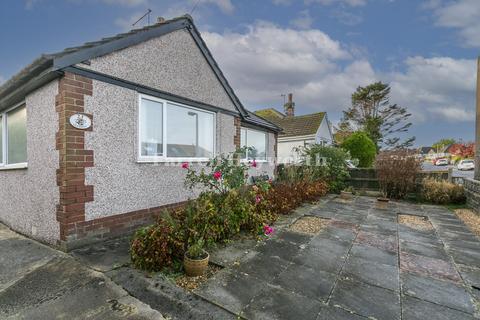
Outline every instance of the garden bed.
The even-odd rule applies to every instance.
[[[458,209],[454,210],[455,214],[463,221],[472,232],[473,233],[479,237],[480,237],[480,216],[469,209]]]
[[[318,217],[308,216],[304,216],[297,220],[290,226],[290,230],[295,232],[308,234],[312,234],[314,235],[319,233],[327,226],[330,221],[329,219],[322,218]]]
[[[205,274],[201,276],[193,277],[189,277],[184,274],[180,275],[175,280],[176,285],[183,288],[184,289],[190,291],[194,290],[200,286],[203,283],[213,276],[219,271],[223,269],[223,268],[214,264],[209,264],[208,268]]]
[[[405,225],[414,229],[421,230],[432,230],[434,229],[428,218],[424,216],[411,215],[407,214],[399,214],[398,217],[398,223],[401,224]]]

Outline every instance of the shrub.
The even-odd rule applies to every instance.
[[[303,164],[304,164],[313,168],[313,175],[315,179],[325,180],[327,183],[330,191],[333,192],[338,193],[345,188],[347,179],[350,177],[346,165],[346,160],[349,159],[349,154],[345,150],[338,148],[327,146],[323,146],[316,144],[317,145],[312,145],[305,148],[302,153],[303,157]]]
[[[157,223],[150,226],[139,229],[135,234],[130,249],[131,259],[134,266],[143,270],[158,271],[165,267],[171,266],[175,257],[183,254],[183,244],[182,240],[176,239],[175,232],[171,223],[166,219],[160,218]]]
[[[421,194],[421,198],[425,201],[430,202],[436,204],[460,204],[465,203],[466,198],[463,186],[459,185],[443,180],[439,180],[432,178],[427,178],[422,181]]]
[[[382,151],[377,157],[375,163],[375,167],[377,171],[377,175],[381,192],[387,197],[397,199],[402,199],[409,193],[415,191],[417,174],[421,168],[421,161],[415,157],[413,153],[407,150]]]
[[[342,143],[341,147],[350,153],[351,157],[359,160],[359,167],[366,168],[371,167],[375,158],[377,150],[375,145],[372,140],[368,137],[366,133],[362,132],[356,132],[351,135]]]

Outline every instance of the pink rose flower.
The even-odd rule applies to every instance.
[[[187,162],[183,162],[182,164],[182,168],[184,169],[188,169],[189,168],[189,164]]]
[[[216,180],[220,180],[222,176],[222,173],[220,171],[216,171],[215,173],[214,171],[213,178]]]
[[[256,160],[253,160],[253,162],[251,162],[251,166],[255,168],[257,167],[257,163]]]
[[[261,196],[257,195],[255,200],[256,204],[260,203],[262,199]]]
[[[270,226],[266,225],[263,228],[264,234],[268,236],[269,235],[273,234],[274,232],[274,228]]]

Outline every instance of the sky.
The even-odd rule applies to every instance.
[[[151,8],[150,24],[159,16],[170,18],[187,13],[191,14],[207,45],[243,104],[250,110],[273,107],[283,110],[284,94],[293,93],[297,115],[325,111],[335,125],[350,104],[351,95],[358,86],[364,86],[378,80],[391,84],[391,102],[408,108],[413,124],[408,135],[417,137],[416,146],[424,146],[446,137],[474,141],[476,62],[480,46],[480,0],[162,0],[2,0],[0,4],[0,83],[7,80],[42,53],[50,53],[132,29],[132,24]],[[149,22],[145,18],[137,26],[143,26]]]

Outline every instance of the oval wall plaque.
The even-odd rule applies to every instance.
[[[74,127],[78,129],[86,129],[90,128],[91,124],[91,120],[87,115],[83,114],[75,114],[70,117],[70,124]]]

